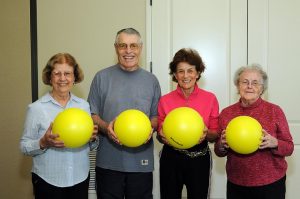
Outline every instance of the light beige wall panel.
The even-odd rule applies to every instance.
[[[128,1],[112,0],[107,1],[101,0],[44,0],[38,2],[38,46],[39,80],[39,97],[49,90],[49,87],[42,84],[41,77],[41,72],[49,58],[54,54],[58,52],[68,52],[75,56],[75,57],[82,67],[85,75],[85,80],[81,83],[75,86],[73,90],[74,93],[86,99],[88,94],[91,81],[97,71],[108,66],[114,65],[117,61],[113,44],[115,39],[116,32],[122,28],[133,27],[137,29],[141,34],[145,45],[142,54],[141,66],[146,67],[146,4],[149,1],[133,0]]]
[[[27,199],[32,198],[32,192],[30,175],[31,163],[31,159],[22,155],[19,149],[19,141],[21,136],[27,104],[31,103],[30,54],[30,26],[29,1],[7,0],[1,0],[0,13],[0,44],[1,76],[0,81],[1,99],[0,108],[1,112],[0,117],[0,133],[1,137],[0,154],[0,177],[1,181],[0,186],[0,199]]]

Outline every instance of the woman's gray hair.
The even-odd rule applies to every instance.
[[[120,30],[117,32],[117,34],[115,40],[115,44],[118,44],[119,40],[119,36],[121,33],[125,33],[131,35],[137,35],[139,38],[139,44],[142,44],[142,41],[140,33],[135,29],[133,28],[125,28]]]
[[[261,65],[257,64],[250,64],[252,65],[243,66],[238,69],[235,73],[234,78],[234,83],[236,87],[238,87],[240,79],[240,75],[244,72],[247,71],[255,71],[261,75],[263,83],[262,81],[262,95],[267,88],[268,86],[268,76],[266,72],[262,69]]]

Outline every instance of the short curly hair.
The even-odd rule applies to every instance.
[[[262,83],[262,94],[264,93],[268,86],[268,76],[266,72],[262,69],[261,65],[257,64],[258,63],[253,63],[253,64],[245,66],[243,66],[237,69],[236,73],[235,71],[233,82],[234,80],[234,84],[238,89],[238,87],[240,81],[240,77],[243,72],[248,71],[256,71],[259,75],[260,73],[263,82]]]
[[[170,71],[169,73],[172,77],[172,81],[177,82],[178,82],[174,74],[176,73],[177,69],[177,65],[181,62],[186,62],[191,65],[194,65],[196,70],[199,74],[199,77],[195,80],[197,81],[200,79],[201,75],[201,73],[203,73],[205,69],[205,65],[201,57],[198,52],[194,49],[190,48],[183,48],[176,52],[172,61],[169,65],[169,69]]]
[[[55,64],[61,64],[66,63],[71,66],[72,66],[74,70],[75,82],[73,83],[79,83],[84,80],[84,75],[82,70],[74,57],[68,53],[57,53],[50,58],[42,72],[42,79],[44,84],[52,86],[50,85],[52,85],[50,79],[51,81],[51,74],[54,69]]]

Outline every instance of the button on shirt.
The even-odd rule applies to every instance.
[[[71,94],[70,100],[64,108],[56,101],[52,97],[49,93],[48,93],[30,105],[28,107],[24,128],[23,135],[20,142],[21,151],[25,154],[33,157],[33,163],[32,172],[36,174],[50,184],[59,187],[66,187],[75,185],[83,181],[88,177],[89,169],[89,154],[90,148],[89,143],[79,148],[49,148],[44,150],[40,150],[39,141],[46,132],[51,122],[53,122],[57,114],[64,110],[66,108],[74,107],[83,109],[90,114],[90,110],[89,105],[86,101]]]

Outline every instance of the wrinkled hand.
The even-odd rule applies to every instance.
[[[229,147],[226,140],[226,132],[224,129],[221,134],[220,140],[221,138],[220,145],[220,149],[223,150],[227,150]]]
[[[262,138],[262,141],[259,147],[259,149],[272,148],[277,148],[278,144],[278,140],[275,137],[271,136],[268,132],[263,129],[262,131],[264,135]]]
[[[107,134],[110,139],[116,143],[120,145],[122,145],[122,144],[117,137],[114,131],[114,126],[115,120],[114,120],[110,122],[107,128]]]
[[[208,133],[208,130],[206,126],[205,125],[203,132],[203,134],[200,139],[198,143],[200,144],[201,142],[205,140]]]
[[[90,141],[95,141],[97,137],[98,133],[98,125],[96,124],[94,124],[94,127],[92,135],[90,139]]]
[[[166,138],[163,132],[163,129],[161,129],[158,133],[158,134],[160,137],[161,141],[165,144],[169,145],[169,142]]]
[[[64,145],[64,142],[62,141],[57,140],[57,138],[60,136],[57,134],[52,134],[52,124],[53,126],[52,122],[44,135],[40,140],[40,147],[41,149],[45,149],[51,147],[62,148],[66,147]]]
[[[148,143],[149,141],[152,137],[153,136],[154,130],[155,129],[151,128],[151,131],[145,143],[144,144]]]

